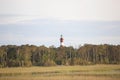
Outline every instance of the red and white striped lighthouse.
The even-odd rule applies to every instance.
[[[64,45],[63,41],[64,42],[63,36],[61,34],[60,41],[60,47],[63,47]]]

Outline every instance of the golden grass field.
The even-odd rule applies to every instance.
[[[120,80],[120,65],[89,65],[85,66],[85,65],[83,66],[61,66],[45,67],[24,67],[8,68],[0,68],[0,80]]]

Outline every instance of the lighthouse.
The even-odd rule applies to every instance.
[[[60,37],[60,47],[63,47],[64,45],[63,41],[64,41],[62,34]]]

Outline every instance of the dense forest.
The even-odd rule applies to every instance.
[[[22,66],[20,67],[29,66],[47,66],[64,65],[82,65],[99,64],[120,64],[120,45],[107,45],[109,44],[99,45],[86,44],[82,46],[81,45],[78,49],[71,47],[73,46],[65,47],[58,47],[50,46],[49,48],[44,46],[38,46],[40,47],[33,45],[23,45],[19,46],[13,45],[4,45],[0,46],[0,67],[15,67]]]

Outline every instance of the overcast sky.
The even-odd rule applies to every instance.
[[[6,45],[10,44],[15,45],[29,44],[38,45],[43,45],[47,46],[54,45],[58,47],[59,45],[59,40],[61,33],[63,36],[65,41],[63,43],[67,46],[73,45],[71,46],[78,46],[81,44],[89,43],[90,44],[120,44],[120,0],[0,0],[0,45]]]

